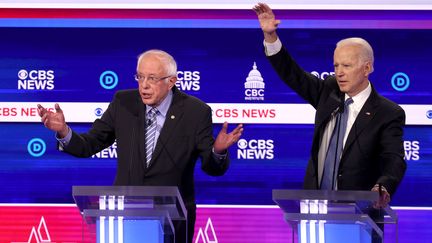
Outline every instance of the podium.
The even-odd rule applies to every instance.
[[[366,191],[337,191],[315,190],[272,190],[272,196],[273,200],[282,210],[284,214],[284,219],[291,226],[292,232],[292,242],[310,243],[314,242],[321,243],[327,242],[336,243],[340,242],[361,243],[368,243],[372,242],[372,238],[379,241],[383,239],[383,230],[384,224],[393,224],[397,227],[398,218],[395,212],[388,206],[383,209],[373,209],[372,204],[379,199],[378,192]]]
[[[153,186],[73,186],[73,198],[80,211],[89,233],[90,237],[84,235],[85,230],[83,230],[83,242],[111,243],[126,243],[145,242],[158,243],[175,242],[175,231],[172,220],[185,220],[187,224],[187,212],[180,194],[177,187]]]

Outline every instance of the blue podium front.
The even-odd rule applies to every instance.
[[[378,193],[367,191],[332,191],[310,190],[273,190],[273,199],[283,211],[285,221],[291,225],[292,229],[294,242],[309,243],[323,243],[327,242],[336,243],[343,242],[358,243],[368,243],[372,242],[372,238],[382,240],[383,236],[383,230],[377,225],[392,224],[397,225],[397,215],[388,207],[384,209],[375,209],[372,205],[378,198]]]
[[[74,199],[82,215],[90,235],[83,235],[84,242],[95,241],[98,243],[136,243],[140,242],[158,243],[175,242],[176,238],[172,220],[182,220],[187,221],[187,213],[177,187],[114,186],[110,187],[84,186],[73,187],[73,193]]]
[[[163,243],[165,238],[164,234],[163,226],[159,220],[125,220],[121,218],[119,219],[107,219],[104,217],[100,217],[103,219],[97,219],[96,227],[97,229],[97,242],[100,243],[110,242],[119,243],[123,242],[132,243],[140,243],[144,242],[157,243]]]

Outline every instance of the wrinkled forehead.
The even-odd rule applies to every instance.
[[[340,61],[345,61],[349,60],[354,61],[359,60],[359,59],[361,55],[361,47],[357,45],[343,45],[337,47],[334,52],[334,60],[335,62]]]

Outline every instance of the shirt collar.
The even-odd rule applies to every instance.
[[[173,94],[172,90],[170,90],[165,98],[161,103],[160,105],[156,107],[160,114],[164,116],[165,117],[167,113],[173,98]],[[146,115],[148,115],[148,113],[152,107],[148,105],[146,105]]]
[[[367,88],[362,91],[356,95],[352,97],[351,97],[353,100],[353,105],[356,107],[361,108],[364,104],[370,95],[372,90],[370,82],[369,81]],[[346,94],[345,95],[345,101],[349,98],[351,98]]]

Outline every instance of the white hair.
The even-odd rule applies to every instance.
[[[164,63],[166,74],[172,76],[176,76],[177,74],[177,66],[176,62],[172,56],[166,52],[161,50],[156,49],[152,49],[142,53],[138,56],[138,60],[137,65],[138,66],[141,61],[145,56],[152,55],[156,56],[156,57]]]
[[[361,48],[360,55],[360,57],[363,62],[368,62],[368,60],[371,64],[371,73],[374,69],[374,55],[373,50],[370,44],[365,40],[361,38],[355,37],[351,38],[348,38],[340,40],[336,45],[336,49],[337,47],[348,46],[356,46]]]

